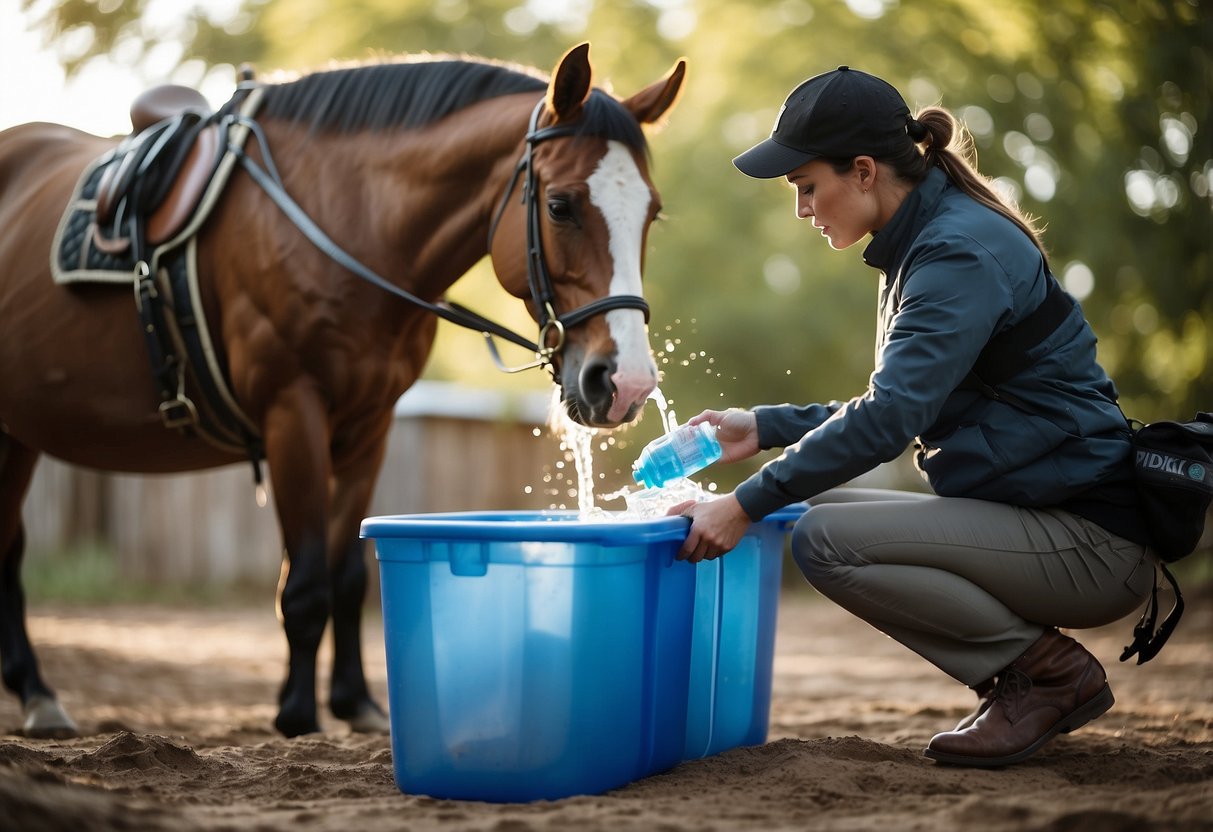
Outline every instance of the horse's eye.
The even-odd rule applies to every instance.
[[[574,220],[572,207],[570,201],[565,198],[550,198],[547,202],[548,215],[551,220],[557,222],[568,222]]]

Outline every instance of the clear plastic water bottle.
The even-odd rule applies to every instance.
[[[695,425],[686,424],[669,433],[655,439],[645,447],[633,465],[633,475],[636,482],[648,488],[660,488],[670,481],[696,473],[719,459],[722,454],[722,449],[716,437],[716,428],[705,422]]]

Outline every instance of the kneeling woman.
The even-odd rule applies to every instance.
[[[791,502],[808,499],[812,505],[793,533],[793,553],[806,578],[822,593],[977,691],[977,708],[958,726],[931,739],[925,755],[955,765],[1000,766],[1024,760],[1056,735],[1098,718],[1114,701],[1097,658],[1056,628],[1086,628],[1110,623],[1137,608],[1154,585],[1154,561],[1132,483],[1130,435],[1113,384],[1096,361],[1095,338],[1077,303],[1056,286],[1036,229],[968,164],[953,116],[937,107],[912,116],[898,91],[874,76],[843,67],[807,80],[788,97],[771,136],[733,161],[742,172],[756,178],[784,177],[795,188],[797,215],[812,222],[837,250],[871,236],[863,260],[881,272],[876,365],[865,393],[844,403],[770,406],[701,413],[690,421],[717,424],[725,462],[747,458],[764,449],[786,447],[785,453],[721,499],[674,508],[694,520],[681,556],[694,560],[716,557],[734,547],[750,523]],[[1050,328],[1028,352],[1033,362],[994,390],[970,374],[990,339],[1051,315]],[[910,442],[933,495],[832,488],[899,455]]]

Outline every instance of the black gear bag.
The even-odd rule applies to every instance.
[[[1173,562],[1186,556],[1194,550],[1203,533],[1208,511],[1213,500],[1213,413],[1199,412],[1191,422],[1161,421],[1137,427],[1134,433],[1136,483],[1140,499],[1158,554],[1164,561]]]
[[[1177,582],[1165,565],[1192,553],[1202,536],[1213,496],[1213,414],[1199,411],[1193,420],[1185,422],[1163,421],[1143,425],[1134,422],[1135,478],[1141,507],[1154,542],[1154,548],[1161,560],[1161,571],[1174,589],[1176,604],[1155,632],[1158,610],[1156,585],[1150,603],[1134,630],[1134,641],[1123,650],[1120,660],[1124,662],[1136,654],[1139,666],[1158,654],[1179,621],[1185,606]]]

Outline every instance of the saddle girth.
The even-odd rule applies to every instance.
[[[171,117],[168,128],[161,121],[149,128],[154,137],[171,130],[181,143],[175,150],[167,150],[172,140],[153,153],[170,153],[167,174],[126,185],[121,192],[131,253],[135,260],[135,302],[154,379],[161,398],[159,411],[164,427],[197,436],[222,449],[246,455],[252,464],[259,502],[264,499],[260,463],[265,457],[263,444],[254,424],[242,411],[230,391],[226,368],[210,338],[198,288],[196,235],[223,191],[235,160],[229,146],[241,147],[249,131],[237,119],[253,115],[260,101],[260,89],[246,84],[221,111],[203,118],[190,111]],[[156,224],[166,206],[174,216]],[[197,401],[187,393],[187,375],[196,394]],[[154,206],[151,216],[139,206]]]

